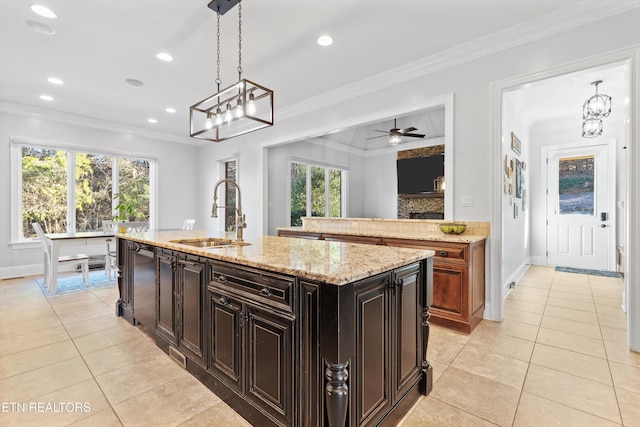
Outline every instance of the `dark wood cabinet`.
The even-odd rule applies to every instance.
[[[418,263],[386,274],[377,276],[358,282],[354,286],[355,299],[356,327],[355,359],[358,363],[354,375],[355,388],[350,406],[356,409],[352,414],[351,425],[377,425],[387,414],[391,407],[399,402],[421,379],[423,359],[421,355],[423,346],[421,301],[422,297],[419,274],[420,268]]]
[[[178,341],[177,320],[178,319],[176,311],[177,306],[176,299],[176,273],[177,259],[176,254],[171,251],[165,250],[159,250],[157,254],[157,290],[156,294],[157,302],[157,314],[156,334],[172,344],[177,345]]]
[[[332,233],[326,233],[284,230],[278,230],[278,236],[291,237],[393,246],[434,250],[433,291],[433,303],[431,313],[431,319],[432,323],[452,328],[469,334],[480,322],[483,318],[485,303],[485,241],[481,240],[469,243],[367,236]]]
[[[133,259],[133,252],[134,243],[130,241],[118,238],[116,243],[117,249],[117,256],[116,256],[118,271],[118,285],[120,296],[116,304],[116,314],[123,317],[132,324],[135,324],[133,309],[133,268],[134,264]]]
[[[210,315],[209,321],[210,327],[209,369],[230,387],[258,407],[279,424],[290,425],[293,419],[294,363],[294,334],[295,330],[294,299],[294,278],[212,261],[212,279],[208,288]]]
[[[206,270],[206,262],[197,257],[180,254],[177,259],[177,270],[176,274],[178,295],[176,299],[178,306],[177,312],[178,316],[177,322],[178,328],[178,346],[183,352],[187,353],[198,363],[204,367],[205,362],[204,325],[206,303],[205,298],[205,293],[207,281]]]
[[[335,285],[154,246],[155,268],[156,344],[176,360],[253,425],[278,426],[391,425],[398,422],[420,396],[431,391],[431,367],[426,359],[428,341],[433,262],[430,258],[355,282]],[[135,257],[128,247],[135,248],[137,243],[120,239],[118,259],[122,261],[120,310],[132,306],[134,295],[127,286],[134,286]]]

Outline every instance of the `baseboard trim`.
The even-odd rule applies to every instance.
[[[522,278],[531,265],[531,258],[527,258],[524,263],[519,266],[514,273],[512,273],[502,285],[502,297],[503,299],[511,292],[512,288],[508,285],[513,282],[517,285],[517,284]]]
[[[33,264],[31,265],[25,265],[8,267],[4,267],[0,268],[0,279],[4,280],[9,279],[35,275],[44,275],[44,268],[42,264]]]

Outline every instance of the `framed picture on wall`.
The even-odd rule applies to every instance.
[[[519,155],[521,154],[521,142],[516,136],[514,132],[511,132],[511,147],[514,152]]]
[[[515,161],[515,197],[518,198],[522,198],[522,187],[523,183],[522,174],[522,164],[517,158]]]

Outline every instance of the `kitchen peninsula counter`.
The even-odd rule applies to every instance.
[[[433,251],[419,248],[375,247],[353,243],[266,236],[237,245],[204,248],[173,242],[186,239],[231,238],[228,234],[215,235],[202,230],[184,231],[150,231],[117,235],[120,298],[116,311],[132,323],[142,325],[161,348],[253,425],[292,426],[362,426],[398,423],[421,395],[427,395],[432,389],[432,367],[426,359],[429,335],[429,309],[432,299]]]

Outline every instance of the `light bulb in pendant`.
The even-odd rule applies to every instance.
[[[222,113],[220,108],[218,107],[216,111],[215,124],[217,126],[219,126],[223,124],[223,118]]]
[[[213,128],[214,124],[214,121],[212,120],[211,113],[207,113],[207,118],[205,124],[205,129],[209,130]]]
[[[239,98],[238,97],[237,104],[235,111],[235,116],[236,118],[240,118],[244,115],[244,111],[242,102],[243,101]]]
[[[247,114],[252,116],[255,115],[256,111],[255,101],[253,92],[252,91],[249,95],[249,99],[247,103]]]
[[[227,103],[226,110],[224,118],[225,122],[229,123],[233,118],[231,111],[232,108],[231,107],[230,103]]]

